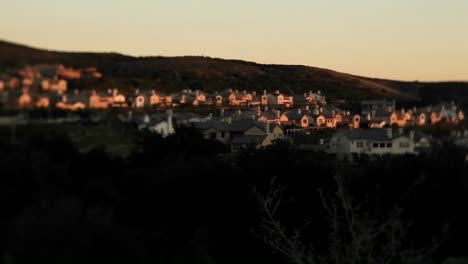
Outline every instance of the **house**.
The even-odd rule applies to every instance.
[[[157,117],[153,116],[149,116],[148,114],[145,115],[141,118],[137,118],[136,121],[139,130],[145,130],[145,129],[153,133],[155,133],[159,134],[163,137],[166,137],[175,133],[175,130],[173,124],[173,114],[172,110],[168,110],[167,113],[166,118]]]
[[[303,128],[307,128],[314,125],[314,119],[308,110],[308,106],[305,111],[299,108],[299,109],[287,111],[286,115],[287,115],[289,123],[297,126]]]
[[[266,122],[261,122],[250,119],[245,119],[236,121],[232,121],[229,117],[224,121],[210,121],[202,123],[197,123],[193,126],[200,130],[206,139],[212,139],[230,145],[233,152],[243,149],[257,149],[272,144],[274,140],[284,139],[284,133],[280,126]]]
[[[19,95],[18,102],[18,104],[20,109],[25,109],[32,108],[34,104],[33,103],[33,99],[28,90],[27,89],[23,89],[23,92],[20,97]]]
[[[358,114],[353,114],[355,115],[350,114],[346,114],[348,115],[343,116],[341,123],[346,125],[350,128],[352,129],[356,129],[360,128],[361,120],[361,116]]]
[[[5,89],[5,85],[4,81],[0,80],[0,92],[1,92]]]
[[[266,93],[265,89],[264,94],[261,98],[261,104],[264,105],[284,105],[287,107],[289,107],[293,105],[293,96],[280,93],[277,89],[274,94],[272,94]]]
[[[231,140],[231,133],[230,120],[229,118],[227,122],[223,121],[213,121],[194,123],[194,127],[201,131],[205,138],[207,139],[216,140],[224,144],[229,144]]]
[[[112,103],[112,98],[110,95],[103,93],[99,93],[94,90],[93,90],[91,95],[89,98],[89,108],[96,109],[104,109],[109,107]]]
[[[406,125],[408,121],[412,120],[412,116],[411,112],[406,112],[404,108],[400,110],[402,111],[393,111],[390,116],[390,125],[397,125],[398,127],[402,127]]]
[[[172,97],[162,93],[153,90],[152,89],[151,94],[149,97],[149,102],[150,106],[163,105],[171,105],[172,101]]]
[[[55,79],[57,80],[52,80],[50,83],[49,90],[56,92],[62,93],[66,91],[67,89],[67,81],[63,79]],[[42,83],[41,84],[42,86]]]
[[[288,123],[289,119],[288,115],[285,113],[281,113],[281,111],[279,110],[268,109],[268,107],[265,107],[264,111],[260,113],[260,111],[257,120],[262,122],[266,122],[280,124]],[[260,107],[256,108],[259,109],[259,108]]]
[[[464,119],[464,113],[462,110],[458,109],[454,102],[449,103],[451,104],[446,103],[442,103],[437,105],[434,107],[429,107],[428,112],[430,112],[430,120],[432,124],[434,124],[444,120],[449,123],[453,123],[455,124],[459,122]]]
[[[388,113],[392,113],[395,109],[395,101],[389,102],[385,100],[364,100],[360,102],[361,111],[361,115],[363,116],[367,116],[367,115],[372,113],[372,111],[378,111],[376,112],[383,111]]]
[[[211,120],[212,116],[211,115],[205,116],[199,114],[188,112],[177,112],[173,113],[173,118],[175,121],[176,126],[189,126],[196,123],[207,122]],[[154,114],[152,115],[156,115],[158,114]]]
[[[316,126],[318,127],[335,128],[336,126],[336,120],[334,116],[326,113],[322,113],[315,117],[316,122]]]
[[[113,107],[118,107],[116,108],[123,107],[127,107],[126,96],[122,93],[119,92],[118,89],[114,88],[112,91],[112,95],[110,100],[112,108]]]
[[[425,125],[427,121],[428,120],[427,115],[424,111],[413,111],[413,115],[412,120],[413,118],[413,124],[420,126]]]
[[[319,90],[315,93],[314,93],[311,91],[309,91],[309,94],[305,94],[306,100],[307,100],[309,104],[319,104],[323,105],[326,104],[326,97],[322,94],[320,90]]]
[[[83,93],[80,94],[76,89],[72,95],[72,93],[68,94],[63,94],[62,96],[62,100],[56,103],[56,108],[62,109],[65,110],[69,110],[73,111],[82,110],[86,108],[86,98],[87,96]]]
[[[40,108],[49,108],[50,104],[50,100],[49,97],[40,95],[36,98],[35,107]]]
[[[399,129],[398,133],[393,133],[392,128],[387,128],[385,129],[360,129],[336,132],[330,140],[327,152],[331,154],[335,154],[344,157],[355,154],[359,155],[364,154],[372,155],[395,154],[416,154],[415,149],[415,143],[411,135],[404,135],[402,129]]]
[[[271,124],[267,122],[259,122],[245,130],[242,135],[233,137],[233,138],[230,144],[232,152],[236,152],[245,149],[257,149],[273,144],[275,140],[281,140],[285,137],[283,131],[280,126],[275,124]]]

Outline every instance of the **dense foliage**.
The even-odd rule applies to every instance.
[[[353,164],[342,164],[322,153],[300,152],[285,144],[232,157],[223,145],[205,139],[194,129],[181,129],[174,135],[164,139],[156,135],[139,134],[135,151],[126,159],[111,155],[102,146],[82,154],[65,132],[35,129],[19,135],[11,143],[8,130],[2,132],[0,143],[0,205],[3,211],[0,217],[0,254],[4,263],[108,263],[286,263],[311,263],[312,259],[324,263],[345,263],[344,257],[356,259],[358,263],[382,263],[380,258],[388,239],[386,231],[376,240],[372,240],[372,249],[364,243],[357,245],[347,230],[344,218],[337,218],[341,226],[334,238],[328,208],[336,208],[336,217],[351,211],[355,214],[357,238],[369,241],[365,236],[374,227],[389,220],[398,231],[392,263],[422,263],[439,262],[451,256],[464,256],[468,250],[466,243],[458,243],[468,236],[467,219],[464,213],[468,192],[468,171],[463,150],[450,146],[437,149],[430,156],[384,158],[371,161],[363,159]],[[274,244],[281,248],[287,241],[295,241],[299,246],[288,251],[290,256],[274,248]],[[272,220],[264,215],[272,201],[280,201]],[[278,224],[287,239],[278,238],[278,232],[269,223]],[[359,255],[351,254],[348,245],[360,246]]]

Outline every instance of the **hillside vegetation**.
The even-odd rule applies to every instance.
[[[287,93],[300,93],[320,90],[327,95],[329,99],[347,99],[386,98],[412,101],[422,99],[429,100],[448,99],[455,99],[462,103],[468,103],[468,83],[432,83],[404,82],[367,78],[315,67],[296,65],[268,65],[236,60],[227,60],[215,58],[190,56],[178,57],[135,57],[114,53],[89,53],[49,51],[33,48],[4,41],[0,41],[0,71],[15,69],[27,65],[46,63],[51,64],[63,64],[67,66],[82,67],[96,66],[104,75],[103,79],[94,83],[85,83],[93,88],[102,89],[116,87],[124,90],[137,88],[144,89],[155,89],[169,93],[186,88],[203,90],[209,92],[219,91],[229,88],[244,90],[255,90],[261,93],[264,89],[271,91],[278,89]]]

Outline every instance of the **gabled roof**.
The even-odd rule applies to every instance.
[[[199,122],[194,124],[194,127],[201,130],[206,130],[210,128],[213,128],[221,132],[229,132],[230,130],[230,126],[227,122],[219,121],[210,121],[206,122]]]
[[[375,129],[364,129],[348,130],[339,132],[337,132],[342,134],[346,137],[351,140],[361,140],[382,141],[390,141],[393,139],[401,137],[407,137],[407,136],[403,134],[399,134],[398,132],[394,131],[392,131],[392,136],[390,139],[387,135],[387,132],[385,128],[379,129],[381,128],[377,128]]]

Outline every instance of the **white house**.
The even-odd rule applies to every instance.
[[[404,135],[400,129],[398,133],[394,133],[390,127],[386,129],[357,129],[337,132],[330,140],[327,152],[331,154],[335,154],[344,157],[354,154],[367,154],[372,155],[395,154],[404,154],[408,153],[416,155],[414,139],[412,139],[412,135]]]

